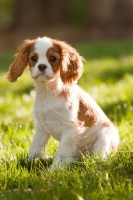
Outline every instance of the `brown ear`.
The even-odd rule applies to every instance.
[[[55,41],[55,45],[58,45],[60,48],[61,57],[60,70],[60,76],[62,80],[63,83],[68,84],[72,84],[72,82],[77,80],[81,77],[83,70],[83,66],[82,61],[84,60],[83,57],[80,56],[76,50],[66,43],[61,41]]]
[[[10,64],[9,70],[9,74],[8,72],[7,77],[8,81],[12,82],[16,81],[19,76],[21,76],[22,72],[23,74],[24,68],[25,70],[28,66],[27,62],[28,60],[29,53],[34,43],[34,40],[25,40],[23,44],[20,47],[17,54],[15,55],[15,59],[11,65]]]

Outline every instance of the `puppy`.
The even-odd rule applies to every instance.
[[[75,160],[88,152],[92,152],[100,153],[104,157],[109,154],[113,150],[117,150],[119,143],[119,136],[116,128],[93,99],[83,90],[77,85],[77,81],[81,77],[83,70],[83,65],[82,63],[83,59],[74,48],[62,41],[55,40],[47,37],[43,37],[32,40],[25,40],[16,55],[14,62],[10,65],[9,72],[7,75],[8,80],[12,82],[16,81],[18,77],[22,75],[25,68],[30,68],[31,75],[35,82],[36,94],[36,98],[34,108],[35,125],[36,129],[35,135],[29,150],[29,158],[37,158],[43,156],[44,149],[51,135],[56,139],[60,141],[58,149],[52,165],[53,167],[66,165],[74,162]]]

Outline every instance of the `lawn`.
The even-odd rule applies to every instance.
[[[122,199],[124,200],[133,199],[133,113],[133,95],[132,91],[133,83],[133,41],[128,41],[97,42],[93,43],[79,44],[74,46],[86,60],[84,64],[84,71],[83,75],[79,81],[79,85],[83,87],[98,103],[109,117],[116,125],[119,129],[121,142],[117,153],[110,155],[105,161],[98,155],[89,155],[72,166],[53,171],[50,167],[51,161],[40,160],[36,163],[27,163],[25,160],[34,132],[34,123],[32,115],[33,106],[35,95],[33,81],[30,77],[29,71],[25,71],[22,77],[15,83],[8,83],[5,77],[8,67],[12,61],[15,51],[4,53],[0,55],[0,142],[0,200],[5,200],[9,199],[14,200],[24,200],[28,199],[37,200],[45,199],[52,200],[91,200]],[[53,157],[58,146],[58,142],[51,138],[47,147],[46,153]]]

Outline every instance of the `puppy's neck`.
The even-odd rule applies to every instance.
[[[59,95],[57,94],[60,94],[63,88],[63,84],[64,85],[60,78],[58,78],[54,79],[56,78],[52,79],[48,81],[41,81],[35,80],[35,85],[37,95],[38,94],[45,93],[49,94],[48,93]]]

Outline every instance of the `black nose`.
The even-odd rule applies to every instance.
[[[38,68],[40,72],[44,72],[47,67],[45,64],[40,64],[39,63]]]

